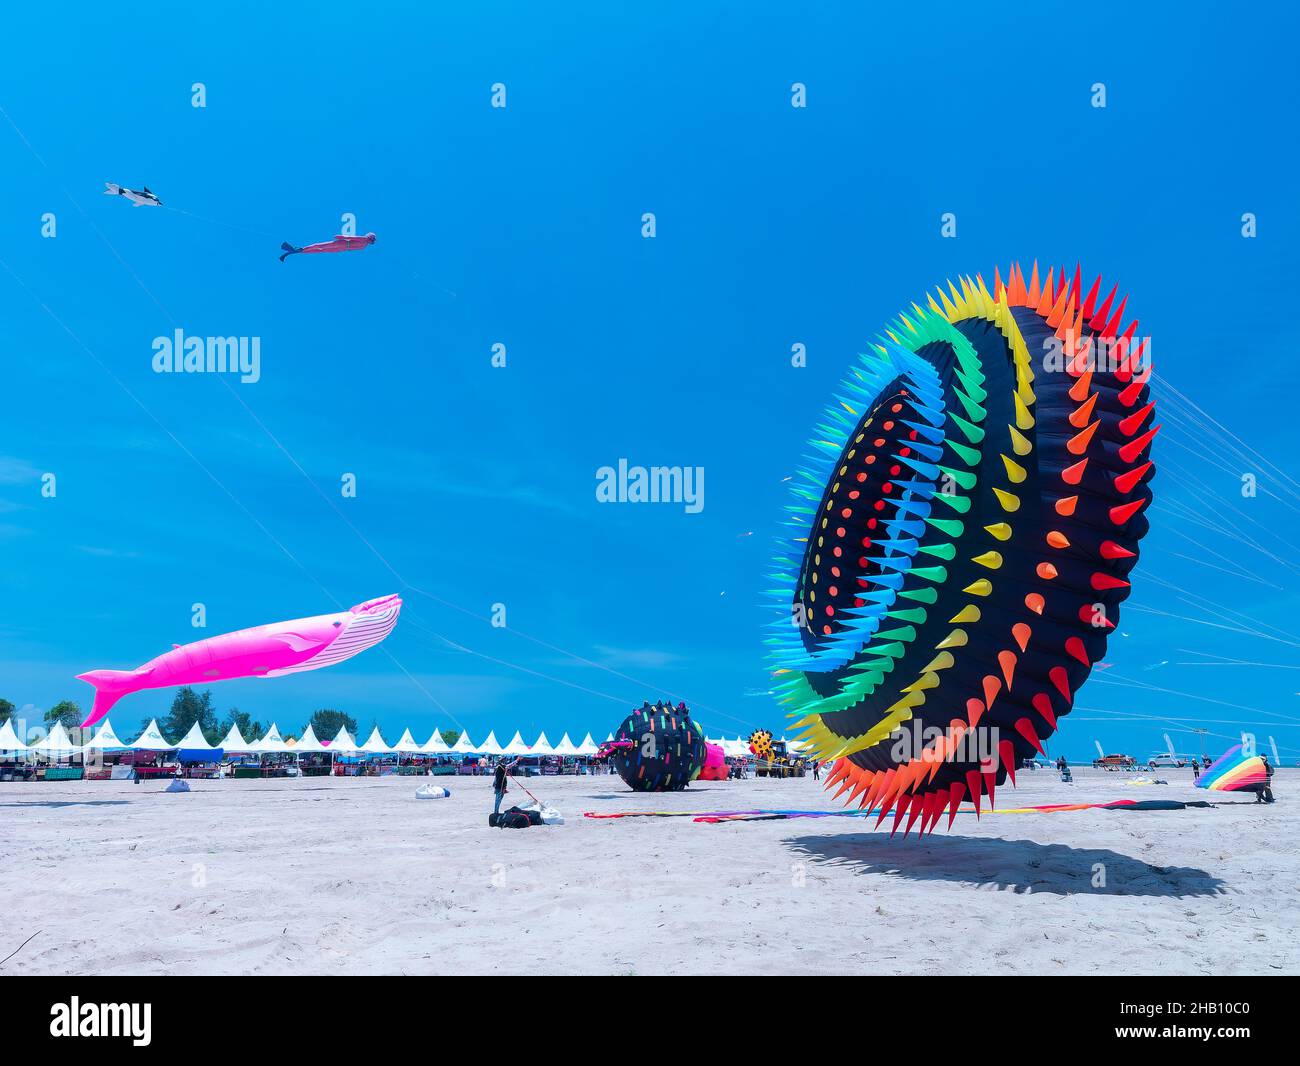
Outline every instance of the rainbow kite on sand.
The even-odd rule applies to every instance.
[[[1267,784],[1268,774],[1261,756],[1246,756],[1240,744],[1234,746],[1207,768],[1197,780],[1196,787],[1214,791],[1236,791],[1249,790]]]

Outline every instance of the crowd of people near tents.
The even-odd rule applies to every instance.
[[[178,777],[378,776],[392,774],[488,774],[499,759],[519,759],[519,774],[596,774],[609,772],[607,766],[596,758],[598,746],[589,732],[575,745],[567,732],[553,745],[544,731],[529,745],[517,730],[510,742],[502,746],[492,730],[481,744],[473,741],[467,731],[460,731],[450,744],[438,728],[421,745],[406,728],[396,743],[386,743],[377,725],[361,744],[343,727],[330,740],[319,739],[310,723],[298,737],[284,738],[274,723],[260,739],[247,740],[234,723],[220,743],[210,744],[196,722],[183,737],[170,741],[152,719],[134,740],[122,741],[107,720],[82,742],[58,721],[38,737],[20,737],[12,719],[0,724],[0,780],[46,780]],[[722,747],[729,761],[753,762],[747,743],[739,738],[709,741]]]

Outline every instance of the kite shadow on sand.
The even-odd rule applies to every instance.
[[[119,799],[96,799],[92,800],[44,801],[23,801],[11,803],[0,803],[0,808],[6,807],[29,808],[49,808],[53,809],[77,806],[90,806],[123,805],[129,804],[131,800]]]
[[[907,847],[883,832],[797,837],[786,841],[809,860],[856,868],[861,874],[878,874],[916,881],[946,881],[983,889],[993,886],[1018,893],[1091,894],[1120,896],[1201,897],[1223,895],[1227,890],[1224,882],[1206,871],[1188,867],[1159,867],[1105,848],[1076,848],[1060,844],[1042,844],[1028,840],[962,837],[927,837],[922,845]],[[1093,885],[1097,871],[1104,870],[1104,886]]]

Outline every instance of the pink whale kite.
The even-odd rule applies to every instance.
[[[336,235],[332,240],[296,248],[287,242],[282,243],[282,253],[279,258],[282,263],[289,255],[302,253],[307,254],[329,253],[363,249],[376,242],[376,235],[372,232],[360,236]]]
[[[395,627],[402,604],[400,597],[394,594],[361,603],[347,611],[264,625],[220,635],[182,646],[177,646],[133,671],[94,670],[77,676],[96,688],[93,706],[82,728],[96,725],[122,697],[136,691],[247,677],[272,677],[322,668],[352,657],[382,641]]]

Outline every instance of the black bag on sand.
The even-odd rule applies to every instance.
[[[529,828],[533,824],[527,813],[514,807],[500,815],[497,824],[500,828]]]
[[[501,815],[497,812],[490,812],[488,823],[490,827],[498,827]]]

